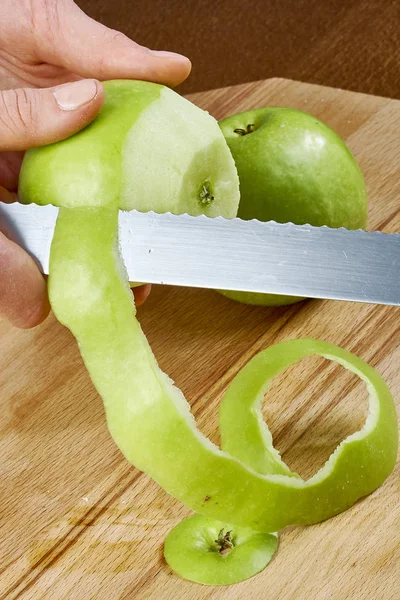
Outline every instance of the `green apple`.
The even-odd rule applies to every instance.
[[[95,120],[86,128],[66,140],[27,152],[23,162],[19,185],[20,201],[68,207],[95,207],[116,205],[125,210],[149,211],[156,208],[157,212],[189,213],[195,215],[235,217],[239,201],[239,182],[233,158],[215,119],[205,112],[167,87],[148,82],[119,80],[103,83],[106,94],[104,106]]]
[[[72,208],[85,206],[96,207],[117,204],[121,209],[147,211],[155,209],[159,212],[202,214],[212,217],[221,215],[227,218],[236,216],[239,200],[239,180],[232,156],[215,119],[205,112],[167,87],[147,82],[118,80],[103,83],[107,97],[100,113],[89,126],[66,140],[26,152],[19,179],[19,195],[21,202],[54,205]],[[132,288],[140,283],[130,282]]]
[[[274,533],[266,533],[258,532],[248,528],[233,526],[204,516],[199,514],[195,514],[180,523],[170,531],[165,541],[164,550],[165,559],[171,568],[180,576],[194,582],[211,585],[228,585],[240,582],[252,577],[264,569],[271,560],[278,546],[278,536]]]
[[[220,122],[220,126],[234,158],[239,175],[241,196],[237,217],[244,219],[256,219],[263,221],[292,222],[296,224],[310,224],[315,226],[344,227],[351,229],[364,228],[367,221],[367,195],[363,175],[355,159],[342,139],[326,125],[311,115],[294,109],[278,107],[267,107],[237,114]],[[228,297],[251,304],[275,305],[295,302],[298,298],[236,292],[222,292]]]

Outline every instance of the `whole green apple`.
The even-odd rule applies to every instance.
[[[355,159],[342,139],[324,123],[311,115],[295,109],[276,107],[268,107],[236,114],[219,123],[234,158],[239,175],[241,194],[238,217],[246,220],[253,219],[264,221],[292,222],[296,224],[326,225],[333,228],[344,227],[351,229],[365,228],[367,220],[367,196],[363,175]],[[229,297],[249,304],[278,305],[296,302],[301,298],[226,291],[221,293]]]

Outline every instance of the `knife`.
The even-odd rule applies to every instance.
[[[119,239],[120,249],[130,281],[230,290],[375,303],[400,306],[400,235],[312,226],[241,220],[197,216],[131,212],[119,211]],[[51,205],[45,206],[0,203],[0,219],[16,241],[36,259],[45,275],[49,272],[49,260],[50,246],[59,209]]]

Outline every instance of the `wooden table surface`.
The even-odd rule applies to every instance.
[[[273,77],[282,77],[400,99],[400,0],[133,0],[77,0],[78,4],[93,17],[125,33],[138,42],[152,48],[178,51],[190,57],[193,64],[192,76],[180,88],[184,94]]]
[[[236,600],[399,600],[400,594],[400,465],[380,489],[343,514],[317,526],[286,529],[282,532],[279,552],[265,571],[248,582],[226,588],[204,587],[181,580],[172,573],[162,558],[163,541],[168,531],[189,511],[124,460],[108,434],[101,401],[88,378],[73,337],[51,315],[43,325],[31,331],[19,331],[0,321],[0,384],[2,408],[0,415],[0,600],[205,600],[210,598]],[[400,408],[400,308],[325,301],[306,301],[292,306],[271,309],[245,306],[229,300],[212,291],[157,287],[137,314],[160,365],[186,394],[201,430],[218,444],[217,410],[221,395],[234,375],[258,351],[281,340],[303,337],[323,338],[356,353],[380,371],[390,387]],[[369,228],[389,232],[400,231],[400,102],[283,80],[273,80],[195,95],[193,100],[219,118],[240,110],[270,104],[281,104],[304,109],[323,119],[347,140],[365,173],[370,201]],[[317,357],[305,359],[277,378],[268,394],[264,412],[285,461],[305,478],[314,473],[344,437],[360,428],[366,413],[366,389],[354,375]]]

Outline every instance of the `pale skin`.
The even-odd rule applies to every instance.
[[[19,172],[24,150],[64,139],[82,128],[95,118],[104,101],[104,91],[100,82],[110,79],[140,79],[175,86],[184,80],[190,72],[191,64],[186,57],[174,53],[153,51],[137,44],[121,33],[107,28],[89,17],[71,0],[0,0],[0,202],[14,202],[17,198]],[[0,223],[0,317],[21,328],[33,327],[45,319],[49,311],[46,282],[33,259],[11,240],[5,226]],[[134,290],[136,305],[143,304],[150,291],[150,286],[141,286]]]

